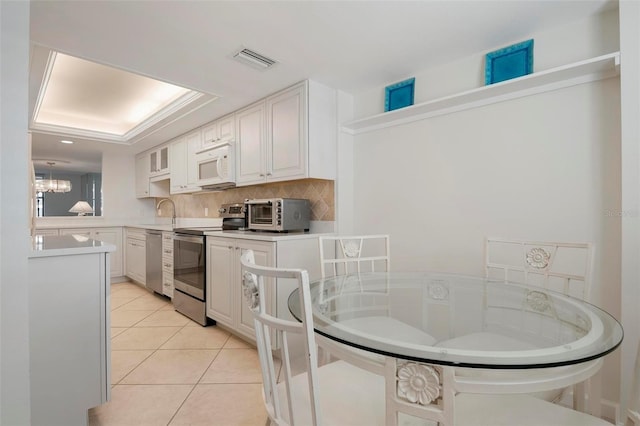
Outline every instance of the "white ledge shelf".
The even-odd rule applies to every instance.
[[[620,52],[609,54],[528,75],[449,96],[361,119],[349,122],[343,124],[342,129],[346,133],[355,135],[437,116],[456,112],[517,98],[555,90],[584,83],[605,79],[619,75],[620,59]]]

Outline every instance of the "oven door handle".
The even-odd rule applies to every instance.
[[[198,244],[203,244],[204,242],[204,237],[202,236],[190,236],[178,234],[174,234],[174,241],[183,241],[190,242]]]

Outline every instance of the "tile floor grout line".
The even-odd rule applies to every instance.
[[[184,325],[168,325],[159,327],[174,327],[177,329],[156,347],[148,349],[120,349],[116,350],[112,349],[112,352],[119,351],[149,351],[149,355],[137,363],[116,383],[112,385],[112,389],[126,389],[126,387],[165,386],[181,385],[182,386],[191,386],[184,398],[181,399],[179,405],[173,413],[168,412],[165,418],[170,417],[166,425],[168,426],[177,419],[178,415],[183,408],[188,412],[186,405],[196,389],[200,385],[214,385],[226,388],[231,385],[261,385],[262,381],[252,382],[243,382],[239,383],[232,380],[227,382],[209,383],[202,383],[203,378],[214,363],[219,358],[223,351],[236,349],[251,350],[257,350],[249,344],[245,347],[238,347],[224,348],[235,338],[243,342],[245,341],[222,327],[218,327],[218,330],[226,334],[217,348],[196,347],[192,349],[183,347],[173,348],[164,348],[162,347],[184,330],[190,328],[195,328],[191,321],[187,321]],[[169,350],[179,351],[184,350],[207,351],[218,351],[211,360],[195,383],[159,383],[147,384],[143,383],[133,384],[126,384],[121,383],[145,362],[161,351],[171,351]],[[138,330],[142,328],[159,328],[156,326],[145,326],[140,324],[152,315],[163,310],[171,311],[166,307],[171,304],[170,299],[166,304],[152,311],[148,315],[132,324],[122,327],[110,327],[123,329],[118,335],[125,333],[129,330]],[[112,310],[112,312],[142,297],[141,295],[133,298],[128,302]],[[216,340],[222,336],[217,335]],[[133,283],[128,283],[136,286],[138,285]],[[112,340],[118,336],[112,336]]]
[[[195,390],[198,385],[204,385],[207,383],[201,383],[201,381],[217,358],[219,357],[224,347],[231,338],[231,334],[228,334],[226,339],[221,348],[217,349],[217,354],[213,358],[209,364],[203,371],[200,377],[194,385],[192,389],[173,415],[167,424],[169,426],[184,404],[188,399],[191,394]]]
[[[169,426],[185,403],[191,395],[195,389],[198,384],[197,382],[195,385],[194,383],[192,388],[189,392],[176,410],[171,417],[166,425],[167,426]]]

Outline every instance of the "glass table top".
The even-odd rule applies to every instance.
[[[317,333],[342,343],[371,352],[409,360],[462,367],[512,369],[551,367],[575,364],[599,358],[614,350],[622,342],[623,328],[611,315],[595,306],[560,293],[526,285],[452,274],[392,272],[339,276],[310,283],[314,328]],[[289,308],[293,316],[300,320],[300,294],[296,289],[289,297]]]

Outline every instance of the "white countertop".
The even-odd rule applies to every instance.
[[[173,231],[174,229],[172,225],[170,224],[166,225],[158,224],[136,224],[134,225],[126,225],[127,228],[146,229],[161,231]]]
[[[317,238],[322,235],[328,235],[330,234],[320,233],[298,232],[281,233],[254,231],[233,231],[228,230],[224,231],[214,231],[205,233],[206,236],[232,238],[265,241],[276,241],[300,239],[304,239]]]
[[[61,256],[70,255],[109,252],[116,252],[116,246],[105,242],[95,240],[77,235],[67,235],[63,236],[39,236],[31,237],[32,241],[31,250],[29,254],[29,258],[42,257]]]

